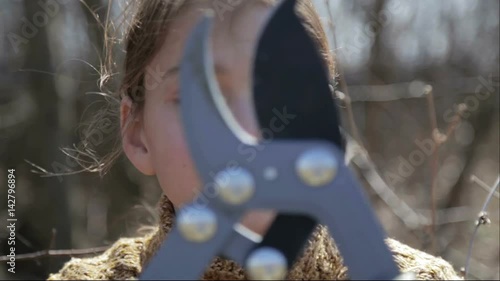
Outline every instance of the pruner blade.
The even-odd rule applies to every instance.
[[[319,53],[317,45],[311,38],[304,27],[295,10],[297,0],[285,0],[277,7],[267,23],[261,34],[256,50],[253,73],[254,81],[253,88],[255,108],[261,130],[268,130],[263,136],[270,136],[274,139],[303,140],[324,140],[340,147],[344,146],[339,127],[339,119],[330,88],[331,79],[327,78],[329,72],[324,60]],[[284,253],[289,264],[293,263],[295,258],[300,252],[316,224],[312,217],[301,215],[279,214],[270,228],[259,247],[264,247],[272,244]],[[273,124],[277,114],[291,116],[290,120],[277,129]]]
[[[276,115],[276,110],[282,110],[286,108],[287,112],[297,116],[288,123],[283,130],[274,130],[273,134],[274,138],[293,139],[319,139],[328,141],[342,148],[343,143],[339,128],[340,124],[330,86],[331,81],[325,60],[319,52],[318,47],[306,30],[304,24],[295,12],[296,0],[284,0],[277,8],[262,32],[257,47],[253,69],[254,83],[253,88],[255,108],[261,128],[270,128],[270,122]]]

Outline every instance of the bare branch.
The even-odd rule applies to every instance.
[[[494,184],[490,189],[490,191],[477,218],[472,236],[470,240],[469,245],[464,272],[464,279],[468,279],[467,278],[469,272],[470,260],[471,259],[473,246],[476,235],[480,226],[485,224],[489,224],[490,222],[488,215],[486,210],[496,190],[499,186],[500,176],[499,176]]]
[[[476,176],[474,175],[472,175],[470,179],[470,180],[478,185],[478,186],[482,187],[485,191],[490,192],[492,190],[490,186],[489,186]],[[498,199],[500,199],[500,195],[498,191],[494,191],[493,196]]]
[[[84,249],[80,249],[58,250],[45,250],[37,252],[25,254],[16,255],[16,260],[26,260],[37,259],[45,257],[66,256],[79,256],[84,255],[101,253],[107,250],[110,246],[102,246],[104,247],[99,247]],[[0,262],[9,261],[9,256],[0,256]]]
[[[389,187],[377,170],[376,166],[370,158],[367,151],[363,148],[350,136],[343,129],[343,134],[347,141],[349,150],[352,150],[352,161],[360,170],[363,176],[370,186],[392,211],[409,229],[413,230],[427,224],[427,218],[412,209],[409,205],[396,195],[391,187]]]
[[[436,112],[432,87],[433,86],[427,85],[424,90],[427,98],[427,102],[429,115],[432,131],[432,137],[435,143],[436,143],[436,147],[432,153],[431,172],[430,200],[431,206],[431,218],[430,233],[432,244],[432,248],[435,253],[437,252],[436,245],[435,229],[436,221],[436,201],[435,197],[436,181],[438,169],[439,155],[439,149],[440,145],[444,140],[438,128],[437,121]]]
[[[336,69],[338,69],[339,75],[340,92],[338,91],[335,92],[336,96],[343,102],[346,107],[349,124],[350,131],[353,136],[357,142],[361,145],[363,145],[363,143],[359,133],[359,131],[355,122],[352,107],[352,105],[344,75],[343,68],[337,64]],[[325,4],[327,8],[329,20],[328,22],[331,32],[334,43],[335,48],[337,48],[337,42],[334,23],[333,18],[332,10],[330,6],[330,1],[326,0]]]

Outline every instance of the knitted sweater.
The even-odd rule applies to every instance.
[[[166,196],[162,196],[159,206],[160,212],[160,226],[144,237],[130,238],[121,238],[102,254],[89,258],[72,258],[58,273],[50,274],[48,280],[82,280],[137,279],[144,268],[159,248],[173,224],[174,217],[173,206]],[[302,255],[293,266],[287,275],[287,280],[345,280],[349,278],[347,268],[343,265],[343,261],[333,240],[325,227],[320,225],[314,231]],[[454,280],[460,279],[450,264],[442,259],[412,248],[387,237],[386,243],[391,251],[395,261],[402,272],[414,271],[417,279]],[[245,271],[240,265],[230,260],[216,257],[203,275],[203,280],[246,280]]]

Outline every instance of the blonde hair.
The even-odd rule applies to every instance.
[[[134,109],[130,114],[137,114],[141,110],[145,95],[144,79],[146,68],[159,50],[168,34],[169,24],[188,4],[194,1],[209,1],[207,0],[142,0],[129,3],[122,15],[124,18],[132,18],[127,27],[124,37],[125,50],[124,67],[119,88],[110,95],[116,103],[108,106],[107,110],[95,115],[92,121],[88,125],[79,150],[75,150],[80,154],[74,158],[78,160],[81,156],[90,157],[93,161],[79,161],[80,164],[85,164],[84,169],[88,171],[98,172],[102,175],[106,173],[113,163],[121,154],[121,150],[119,129],[115,129],[116,139],[111,152],[103,157],[96,157],[94,148],[90,146],[88,137],[102,122],[103,117],[111,115],[114,120],[119,120],[118,112],[119,100],[125,96],[130,97],[134,104]],[[308,32],[316,43],[324,59],[329,70],[330,77],[334,77],[335,72],[333,56],[329,49],[327,37],[319,16],[311,0],[299,0],[297,7],[297,13],[301,17]],[[110,35],[112,31],[106,29],[106,62],[103,66],[100,84],[102,88],[110,79],[115,71],[116,65],[113,58],[113,41]],[[275,5],[278,0],[251,0],[269,6]],[[106,28],[112,25],[106,24]]]

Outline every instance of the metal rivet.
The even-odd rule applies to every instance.
[[[305,152],[299,157],[296,163],[296,171],[303,182],[311,186],[315,187],[322,186],[331,182],[337,173],[338,165],[337,161],[334,155],[329,151],[325,149],[316,148],[318,149],[312,149]]]
[[[250,199],[254,192],[255,188],[255,184],[254,179],[251,173],[245,169],[239,167],[229,170],[224,170],[216,174],[215,178],[215,183],[218,193],[224,202],[234,205],[238,205],[243,203]]]
[[[278,176],[278,170],[274,167],[266,167],[263,172],[263,178],[269,181],[275,180]]]
[[[213,237],[216,231],[217,227],[217,220],[216,216],[212,210],[203,207],[197,208],[190,206],[181,209],[177,217],[177,221],[179,229],[182,235],[188,240],[194,242],[204,242],[208,240]]]
[[[273,248],[269,247],[264,247],[256,249],[254,252],[252,252],[246,261],[246,268],[248,273],[251,280],[282,280],[285,278],[287,271],[287,263],[286,259],[283,254],[279,251]]]

